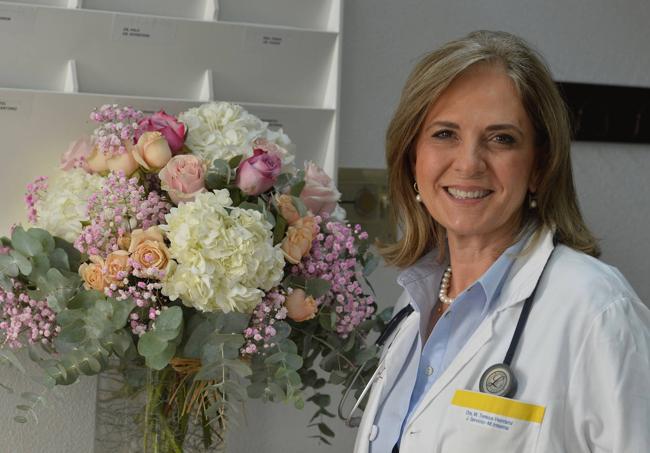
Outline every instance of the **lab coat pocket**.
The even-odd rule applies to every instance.
[[[449,406],[441,434],[441,452],[455,452],[453,453],[485,451],[488,447],[490,451],[509,452],[533,452],[537,441],[545,411],[544,407],[515,400],[467,390],[457,390]]]

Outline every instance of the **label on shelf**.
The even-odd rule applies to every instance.
[[[35,9],[30,7],[13,7],[9,5],[0,5],[0,34],[10,34],[15,37],[17,35],[24,35],[32,32],[35,20]]]
[[[16,93],[4,93],[0,91],[0,117],[5,119],[12,118],[24,118],[29,117],[30,113],[31,113],[32,95],[27,93],[26,94]]]
[[[282,30],[251,27],[246,30],[244,45],[244,50],[248,52],[257,53],[265,53],[277,51],[285,52],[294,50],[294,43],[289,34]]]
[[[124,40],[141,43],[162,44],[166,45],[174,42],[176,35],[176,24],[173,20],[162,18],[124,15],[116,14],[113,19],[112,40]]]

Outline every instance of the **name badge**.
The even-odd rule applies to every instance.
[[[465,413],[468,421],[492,427],[508,430],[516,421],[520,421],[541,424],[543,420],[545,412],[545,407],[507,398],[492,395],[484,393],[465,390],[457,390],[454,395],[451,402],[452,405],[467,409]]]

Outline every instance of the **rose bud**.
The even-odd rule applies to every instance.
[[[316,234],[314,217],[307,216],[296,221],[293,225],[288,227],[286,235],[282,243],[281,248],[286,260],[293,264],[298,264],[304,256],[310,252],[312,244]]]
[[[132,259],[143,269],[156,269],[160,271],[165,270],[169,262],[169,251],[165,244],[154,240],[145,240],[138,245],[133,252]]]
[[[313,215],[318,215],[329,214],[333,212],[341,195],[335,186],[332,180],[322,169],[312,162],[305,162],[305,185],[299,196]]]
[[[120,287],[124,286],[123,280],[127,276],[131,269],[131,267],[128,262],[129,256],[129,252],[122,250],[118,250],[109,254],[106,260],[105,266],[106,268],[106,279],[109,283],[113,283]]]
[[[139,123],[139,128],[135,135],[138,140],[143,133],[153,131],[160,132],[166,140],[174,156],[181,151],[183,147],[185,139],[186,129],[185,125],[173,116],[167,114],[162,110],[146,118]]]
[[[91,150],[89,155],[86,159],[86,163],[90,171],[94,173],[102,173],[108,171],[108,167],[106,157],[103,152],[99,150],[97,146],[94,146]]]
[[[188,154],[174,156],[160,172],[158,175],[161,181],[161,187],[168,193],[171,200],[177,204],[185,202],[193,201],[196,195],[206,190],[204,183],[206,168],[205,163],[195,155]]]
[[[272,187],[280,173],[282,165],[281,158],[277,154],[264,151],[260,149],[254,149],[254,155],[241,162],[238,168],[235,183],[246,195],[258,195],[266,191]]]
[[[282,194],[276,198],[277,206],[280,213],[290,226],[291,225],[300,219],[300,215],[294,204],[291,195]]]
[[[103,272],[104,262],[102,258],[95,255],[90,256],[91,263],[85,263],[81,264],[78,271],[84,282],[84,287],[87,289],[94,289],[102,292],[107,285]]]
[[[287,316],[291,319],[297,322],[301,322],[312,319],[315,317],[318,310],[317,305],[313,297],[307,296],[304,290],[300,289],[295,289],[287,296],[284,304],[287,310]]]
[[[147,170],[159,170],[168,163],[172,156],[171,150],[167,141],[160,132],[146,132],[140,136],[136,145],[133,149],[133,157],[141,166]]]

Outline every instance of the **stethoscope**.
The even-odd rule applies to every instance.
[[[553,252],[548,257],[532,292],[524,303],[508,349],[503,362],[492,365],[484,371],[479,381],[479,390],[484,393],[507,398],[513,398],[517,390],[517,381],[511,367],[512,361],[528,318],[539,283]],[[359,427],[361,416],[352,417],[354,413],[358,408],[373,384],[383,372],[385,357],[384,356],[346,418],[343,413],[343,407],[356,381],[367,363],[367,360],[359,366],[352,380],[345,390],[338,407],[338,414],[340,418],[345,420],[345,424],[350,427]],[[401,324],[414,310],[413,306],[409,304],[400,310],[387,324],[375,343],[377,347],[381,348],[389,337],[394,333],[393,340],[397,338]],[[392,346],[392,340],[388,347]]]

